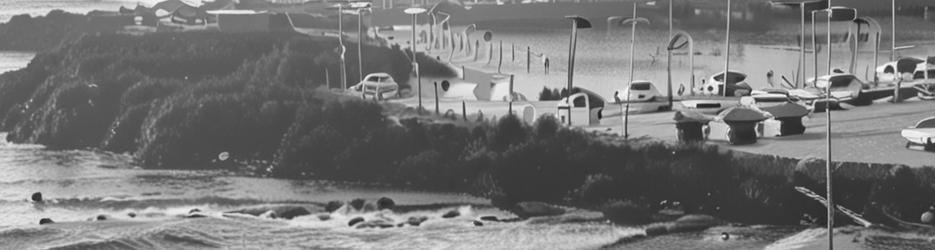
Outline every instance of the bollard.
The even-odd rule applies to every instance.
[[[463,120],[467,121],[466,106],[466,102],[464,101],[462,101],[462,116]]]
[[[531,53],[530,48],[531,47],[527,46],[527,50],[526,51],[527,57],[526,64],[527,74],[529,74],[531,69]]]
[[[434,83],[435,102],[435,111],[436,115],[439,115],[440,113],[439,103],[438,88],[438,83],[436,80]]]

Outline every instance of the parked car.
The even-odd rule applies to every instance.
[[[620,103],[627,101],[627,95],[629,95],[629,102],[649,102],[654,100],[658,96],[662,96],[658,90],[651,82],[643,80],[639,81],[635,81],[629,84],[629,89],[625,89],[621,91],[617,91],[614,96],[615,102]]]
[[[907,148],[920,147],[924,150],[930,151],[935,149],[935,117],[930,117],[921,120],[913,126],[902,130],[901,134],[907,141],[906,146]]]
[[[373,73],[367,75],[364,80],[349,88],[353,91],[359,92],[364,99],[371,98],[381,100],[395,98],[399,98],[399,86],[389,74],[385,73]]]

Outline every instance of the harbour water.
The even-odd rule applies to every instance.
[[[99,10],[116,11],[121,6],[134,7],[138,2],[151,7],[151,4],[160,1],[150,0],[0,0],[0,22],[6,22],[15,15],[28,14],[32,17],[46,15],[50,10],[58,9],[73,13],[84,14],[93,10]]]
[[[80,150],[62,151],[45,150],[42,146],[0,143],[0,227],[0,249],[42,249],[60,247],[67,249],[105,248],[136,249],[183,249],[206,248],[255,249],[263,248],[288,249],[326,248],[331,249],[592,249],[611,244],[623,237],[644,234],[641,226],[615,226],[601,220],[598,212],[574,210],[566,215],[531,219],[519,222],[499,222],[483,221],[483,227],[473,224],[481,215],[512,219],[515,215],[492,207],[487,200],[462,194],[425,192],[358,183],[342,183],[261,178],[218,171],[145,170],[136,168],[130,156]],[[667,249],[680,245],[692,246],[696,249],[747,249],[794,243],[806,246],[821,239],[820,234],[779,242],[782,238],[796,234],[803,228],[796,226],[721,226],[704,231],[657,238],[640,242],[639,249]],[[358,212],[341,210],[332,213],[322,212],[322,205],[329,201],[361,198],[372,201],[380,197],[392,197],[400,209],[393,212]],[[285,205],[308,207],[313,213],[290,220],[225,213],[229,211],[260,206]],[[417,216],[425,216],[429,219],[421,225],[378,229],[357,229],[346,225],[354,217],[385,220],[396,224]],[[36,204],[27,200],[33,192],[42,192],[46,202]],[[451,210],[459,211],[460,216],[448,220],[441,216]],[[199,209],[204,217],[189,218],[191,209]],[[37,225],[40,218],[51,218],[55,224]],[[720,238],[721,232],[730,232],[734,237],[728,241]],[[323,221],[321,215],[331,218]]]
[[[551,88],[566,87],[570,28],[565,27],[478,27],[477,30],[490,30],[494,35],[490,44],[480,41],[480,50],[477,61],[473,61],[473,54],[468,55],[455,53],[453,64],[482,69],[492,73],[498,70],[501,39],[504,45],[501,72],[505,74],[517,74],[515,91],[534,100],[543,86]],[[782,76],[795,83],[800,52],[796,41],[800,26],[793,20],[782,20],[768,29],[759,31],[737,30],[732,32],[730,70],[747,74],[747,83],[755,89],[768,88],[767,73],[773,71],[778,85]],[[629,67],[631,32],[629,26],[608,28],[602,27],[579,30],[575,62],[574,85],[589,89],[611,100],[614,92],[624,88],[629,77]],[[650,80],[664,95],[667,90],[666,52],[667,30],[664,25],[637,27],[634,57],[634,80]],[[695,39],[694,76],[696,86],[715,73],[723,72],[726,64],[723,26],[707,30],[691,30],[685,31]],[[919,18],[901,17],[897,19],[913,37],[896,41],[899,46],[913,45],[914,47],[898,51],[897,56],[924,57],[935,54],[935,45],[931,41],[935,33],[927,32],[935,23],[923,21]],[[674,91],[684,84],[687,92],[691,85],[690,63],[687,46],[673,54],[672,79]],[[865,81],[872,81],[874,69],[873,42],[861,43],[854,74]],[[846,44],[839,43],[832,46],[833,68],[849,71],[851,52]],[[879,65],[889,61],[889,31],[884,28],[879,57]],[[408,46],[409,30],[380,33],[385,36],[391,36],[404,46]],[[809,52],[806,58],[806,78],[812,78],[815,71],[813,54]],[[828,73],[825,46],[820,45],[819,72]],[[532,50],[531,74],[526,74],[526,46]],[[542,58],[539,53],[550,59],[550,72],[545,76]],[[846,31],[848,25],[834,22],[832,29]],[[479,31],[471,35],[471,41],[482,39]],[[452,31],[459,34],[465,27],[453,27]],[[493,53],[489,63],[487,54],[492,46]],[[881,18],[880,23],[889,23],[889,18]],[[811,48],[810,34],[806,45]],[[419,27],[420,33],[428,27]],[[823,32],[826,28],[820,27],[818,32]],[[442,52],[441,58],[449,53]]]
[[[36,54],[32,52],[14,51],[0,51],[0,74],[25,67],[29,62]]]

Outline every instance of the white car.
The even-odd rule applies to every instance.
[[[919,121],[915,126],[901,130],[901,135],[908,140],[906,147],[910,148],[914,146],[921,146],[925,150],[931,150],[935,149],[935,117],[930,117]]]
[[[373,73],[367,75],[364,80],[349,88],[353,91],[359,92],[364,99],[371,98],[381,100],[395,98],[399,97],[399,86],[389,74],[385,73]]]
[[[656,96],[661,96],[660,92],[656,88],[651,82],[643,80],[638,81],[631,82],[629,89],[624,89],[623,91],[619,91],[615,92],[614,98],[616,103],[622,103],[627,101],[627,95],[629,95],[629,102],[649,102],[654,100]]]
[[[813,77],[808,80],[808,84],[815,88],[810,88],[813,92],[822,93],[828,86],[830,81],[830,87],[831,97],[835,98],[837,101],[844,102],[850,101],[858,98],[864,85],[854,74],[839,73],[838,74],[826,75],[818,78],[817,83]]]
[[[907,81],[912,80],[912,75],[918,64],[926,62],[923,59],[911,57],[907,57],[905,58],[901,58],[896,61],[886,63],[876,68],[876,72],[877,80],[882,83],[893,83],[900,79]]]

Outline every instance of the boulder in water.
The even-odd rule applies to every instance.
[[[514,207],[514,212],[521,217],[527,217],[547,216],[560,215],[566,212],[564,209],[545,203],[541,202],[518,202]]]
[[[474,222],[473,220],[473,225],[476,226],[483,226],[484,224],[480,221],[475,220]]]
[[[381,197],[381,198],[377,200],[377,209],[380,210],[389,209],[393,209],[395,206],[395,201],[389,198],[385,197]]]
[[[493,221],[495,222],[500,221],[496,216],[481,216],[479,219],[482,221]]]
[[[330,214],[321,214],[317,216],[320,221],[327,221],[331,219],[331,218]]]
[[[648,236],[655,236],[664,234],[668,233],[668,228],[664,225],[652,225],[654,226],[647,227],[645,230],[645,234]]]
[[[102,221],[107,220],[107,217],[104,215],[99,215],[96,217],[96,221]]]
[[[354,225],[365,221],[364,218],[360,217],[355,217],[348,222],[348,226],[354,226]]]
[[[202,212],[201,210],[197,208],[194,208],[190,210],[189,213],[190,214],[194,213],[198,213]]]
[[[287,219],[292,219],[299,216],[302,216],[312,214],[309,210],[304,207],[298,206],[284,206],[274,210],[279,217]]]
[[[455,210],[451,210],[442,215],[442,218],[453,218],[457,217],[461,215],[459,211]]]
[[[415,216],[408,218],[408,219],[406,223],[413,226],[418,226],[422,224],[424,222],[428,220],[428,217],[424,216]]]
[[[325,211],[331,213],[339,209],[343,206],[344,206],[344,202],[340,201],[331,201],[327,203],[325,207]]]
[[[360,223],[359,223],[354,227],[358,229],[375,228],[380,228],[378,229],[395,227],[395,225],[388,221],[384,220],[370,220],[372,221],[367,221]]]
[[[129,216],[127,217],[134,218],[138,215],[134,212],[130,212],[127,214]]]
[[[42,192],[36,192],[32,194],[31,199],[34,202],[43,202]]]
[[[40,218],[39,225],[50,224],[54,223],[54,221],[48,218],[42,218],[41,220]]]
[[[351,207],[355,209],[356,210],[362,210],[365,204],[365,200],[359,198],[353,200],[349,203]]]

